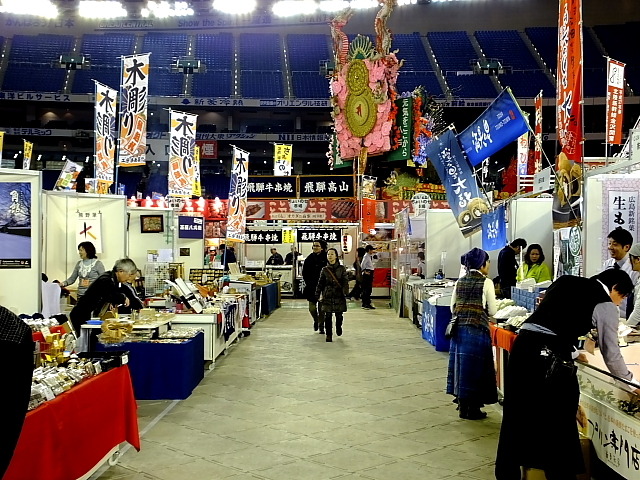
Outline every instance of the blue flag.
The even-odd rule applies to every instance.
[[[465,238],[481,228],[481,216],[489,211],[488,205],[478,186],[471,167],[464,155],[453,131],[449,130],[427,146],[426,153],[433,164],[445,188],[448,202]]]
[[[507,145],[515,140],[529,129],[527,120],[508,87],[497,98],[470,126],[458,135],[458,139],[471,164],[475,166]]]
[[[482,247],[486,252],[503,248],[507,242],[505,212],[505,208],[503,204],[497,208],[492,212],[487,213],[482,216]]]

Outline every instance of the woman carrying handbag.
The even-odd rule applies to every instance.
[[[341,265],[338,259],[338,251],[334,248],[329,248],[327,252],[328,265],[322,269],[315,294],[321,305],[322,316],[324,314],[324,323],[327,342],[332,342],[332,314],[335,314],[336,320],[336,335],[342,336],[343,312],[347,311],[346,295],[348,294],[348,279],[345,267]]]

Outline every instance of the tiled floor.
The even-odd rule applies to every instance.
[[[189,399],[180,402],[160,401],[139,401],[140,426],[143,436],[142,452],[127,449],[115,467],[99,472],[91,478],[128,480],[139,479],[187,480],[258,479],[300,480],[343,479],[403,480],[460,479],[493,479],[493,465],[501,416],[498,408],[487,407],[488,418],[481,421],[459,420],[450,396],[444,395],[447,354],[438,352],[420,337],[420,332],[406,319],[398,319],[383,301],[374,302],[378,309],[365,312],[354,301],[346,315],[343,336],[327,344],[323,336],[313,332],[305,301],[284,300],[283,307],[254,327],[250,336],[243,339],[218,361]]]

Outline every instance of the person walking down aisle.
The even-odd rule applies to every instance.
[[[0,348],[8,362],[3,372],[3,418],[0,430],[0,480],[8,468],[20,435],[29,404],[34,364],[34,353],[35,345],[33,341],[31,329],[19,318],[13,313],[4,307],[0,305]]]
[[[500,286],[500,294],[502,298],[511,298],[511,287],[516,285],[516,278],[518,267],[516,256],[520,254],[522,249],[528,245],[525,239],[518,238],[505,247],[499,252],[498,261],[498,271]]]
[[[586,356],[577,352],[574,346],[579,336],[585,335],[593,328],[597,329],[600,348],[606,365],[610,372],[633,383],[638,384],[626,365],[618,344],[619,303],[630,293],[633,286],[629,277],[624,271],[608,269],[593,277],[562,276],[547,289],[543,300],[534,312],[523,324],[511,350],[505,376],[505,384],[509,386],[504,402],[503,417],[497,453],[495,472],[497,480],[520,480],[522,466],[544,470],[548,480],[575,480],[577,474],[584,470],[576,418],[579,408],[579,388],[574,359]]]
[[[367,245],[365,248],[365,255],[364,255],[361,263],[362,277],[362,308],[367,309],[375,309],[371,302],[371,297],[372,291],[374,270],[373,255],[375,252],[375,248],[371,245]]]
[[[314,331],[320,331],[321,334],[324,334],[324,323],[318,312],[318,304],[316,295],[316,291],[322,268],[327,265],[326,242],[321,241],[314,241],[312,245],[312,252],[305,260],[303,266],[302,274],[305,285],[303,295],[308,301],[309,311],[314,321],[313,325]]]
[[[338,252],[334,247],[327,250],[327,256],[328,264],[322,269],[316,290],[316,298],[318,298],[321,306],[321,312],[324,317],[324,326],[326,334],[326,342],[332,342],[332,314],[335,314],[336,320],[336,332],[337,336],[341,336],[343,332],[342,328],[343,324],[343,313],[347,311],[346,296],[348,292],[348,279],[345,267],[341,265],[338,259]]]
[[[496,379],[488,317],[497,312],[494,284],[487,276],[490,264],[488,253],[477,247],[461,256],[461,262],[467,273],[457,281],[451,300],[452,314],[457,317],[457,329],[451,340],[446,393],[457,397],[460,418],[472,420],[483,419],[488,415],[479,409],[486,404],[492,404],[498,402]]]
[[[78,253],[81,260],[78,261],[70,277],[60,284],[61,287],[66,287],[73,284],[79,277],[79,283],[77,291],[77,295],[78,299],[83,296],[90,285],[94,281],[105,272],[105,268],[101,261],[97,259],[96,250],[93,244],[88,242],[81,242],[78,246]]]
[[[519,267],[517,275],[517,281],[520,282],[528,278],[533,278],[536,283],[553,280],[550,269],[544,262],[545,258],[542,248],[539,244],[530,244],[524,256],[524,263]]]

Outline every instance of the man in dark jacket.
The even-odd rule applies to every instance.
[[[265,264],[270,265],[279,266],[284,264],[284,261],[282,256],[278,253],[276,248],[271,248],[270,251],[271,255]]]
[[[0,478],[2,478],[8,468],[20,435],[29,404],[34,363],[34,344],[31,330],[24,321],[4,307],[0,306],[0,348],[9,366],[3,370],[3,418],[0,430]]]
[[[317,306],[316,291],[322,268],[328,264],[326,252],[327,245],[325,241],[321,240],[313,242],[312,248],[313,252],[305,259],[303,266],[302,274],[305,285],[303,293],[304,297],[309,301],[309,310],[314,322],[314,331],[320,331],[321,334],[324,334],[324,324],[319,315]]]
[[[134,262],[130,259],[119,259],[115,264],[112,270],[104,273],[92,283],[70,313],[70,319],[77,334],[80,334],[81,325],[91,319],[92,314],[97,316],[104,305],[109,304],[115,307],[123,304],[126,308],[131,304],[128,294],[132,293],[129,288],[123,287],[122,283],[129,283],[135,280],[138,270]]]
[[[511,287],[516,285],[516,278],[518,267],[516,256],[520,254],[523,248],[526,248],[527,242],[522,238],[518,238],[502,249],[499,254],[498,259],[498,271],[500,286],[500,293],[503,298],[511,298]]]

